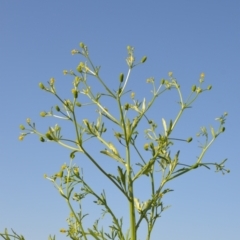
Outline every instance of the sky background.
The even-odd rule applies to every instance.
[[[145,82],[148,77],[155,77],[156,81],[168,77],[168,72],[172,70],[182,88],[186,100],[193,84],[197,84],[201,72],[205,73],[206,85],[213,84],[212,90],[201,95],[190,110],[183,116],[176,130],[176,136],[181,138],[194,137],[192,145],[179,144],[187,161],[193,162],[200,150],[195,135],[202,126],[216,126],[214,119],[226,111],[229,115],[226,124],[226,132],[218,138],[205,157],[204,162],[218,162],[228,157],[226,167],[232,171],[226,175],[205,169],[198,169],[172,182],[169,187],[175,190],[163,199],[164,203],[172,206],[162,216],[156,224],[152,239],[177,240],[211,240],[240,239],[239,207],[240,195],[239,127],[240,117],[239,111],[240,89],[239,77],[240,61],[240,0],[210,0],[192,1],[188,0],[154,1],[87,1],[73,0],[29,1],[0,0],[0,99],[2,111],[0,125],[0,161],[1,165],[0,184],[0,233],[6,227],[24,235],[26,239],[46,240],[50,234],[55,234],[58,240],[66,239],[58,230],[67,226],[65,221],[69,213],[67,206],[51,183],[42,177],[45,173],[50,175],[58,171],[62,164],[69,161],[69,151],[53,143],[42,144],[35,135],[28,136],[23,142],[18,141],[20,124],[25,124],[26,118],[30,117],[44,133],[49,125],[60,121],[40,118],[39,113],[43,110],[47,111],[57,103],[56,99],[39,89],[38,82],[47,83],[51,77],[55,77],[57,88],[64,98],[71,96],[72,78],[63,76],[62,71],[76,68],[77,64],[82,60],[80,56],[72,56],[69,51],[79,47],[79,42],[84,42],[88,47],[93,61],[97,66],[101,65],[101,76],[112,89],[117,89],[119,73],[128,71],[125,59],[127,55],[126,46],[130,45],[135,47],[136,58],[140,59],[144,55],[148,56],[147,62],[134,70],[128,88],[134,89],[139,100],[144,96],[149,97],[150,88]],[[117,207],[117,212],[125,214],[125,206],[121,198],[116,197],[113,186],[105,184],[105,180],[96,174],[93,166],[80,155],[76,155],[75,163],[86,169],[86,178],[99,190],[108,186],[107,194]],[[157,99],[158,103],[153,107],[156,121],[161,132],[161,118],[171,119],[177,115],[177,91],[172,91]],[[101,155],[99,162],[103,164],[110,164],[111,160]],[[86,112],[79,120],[94,116]],[[139,193],[143,197],[144,186]],[[64,132],[72,131],[69,126]],[[85,207],[92,206],[91,200]],[[93,82],[93,89],[99,87]],[[146,239],[139,234],[138,239]],[[108,102],[110,108],[115,106]]]

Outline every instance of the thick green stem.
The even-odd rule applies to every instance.
[[[135,210],[134,205],[134,196],[133,187],[133,183],[131,175],[131,170],[130,151],[129,146],[128,144],[126,149],[127,165],[127,175],[128,183],[129,201],[129,208],[130,220],[130,224],[131,240],[135,240],[137,239],[136,224]]]

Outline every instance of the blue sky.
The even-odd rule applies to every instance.
[[[212,84],[213,88],[210,92],[204,93],[186,113],[178,126],[177,133],[180,137],[194,136],[201,126],[215,125],[214,119],[226,111],[229,113],[226,124],[226,132],[219,137],[206,156],[205,162],[216,162],[228,157],[227,168],[231,170],[230,174],[224,175],[203,169],[196,170],[172,182],[170,186],[175,191],[166,196],[164,203],[171,206],[157,222],[152,239],[176,240],[229,239],[239,239],[240,235],[239,225],[240,179],[238,171],[240,167],[238,142],[240,117],[239,110],[239,95],[240,31],[240,4],[239,0],[165,1],[56,1],[14,1],[0,1],[0,100],[2,104],[0,131],[1,190],[0,199],[0,232],[7,226],[24,235],[28,239],[47,239],[49,234],[56,234],[58,240],[66,238],[58,232],[60,228],[65,227],[68,214],[67,206],[52,185],[42,177],[44,173],[51,174],[56,172],[64,162],[68,162],[70,152],[53,143],[41,144],[36,136],[29,136],[23,142],[17,141],[20,131],[18,127],[29,116],[43,132],[54,120],[40,118],[39,112],[49,109],[57,103],[56,99],[39,89],[38,82],[46,83],[51,77],[55,77],[58,91],[69,97],[72,79],[61,74],[64,69],[74,69],[81,60],[79,56],[71,56],[70,51],[79,46],[79,42],[84,42],[88,47],[94,63],[101,66],[101,75],[112,88],[117,88],[119,73],[128,71],[125,61],[127,44],[135,47],[136,59],[148,55],[146,64],[134,69],[128,89],[134,88],[140,96],[149,96],[150,89],[146,88],[145,82],[148,77],[167,78],[169,71],[173,71],[186,97],[192,85],[197,83],[201,72],[205,73],[206,85]],[[172,90],[169,95],[158,99],[159,103],[154,107],[155,117],[161,127],[161,117],[168,119],[176,115],[176,93]],[[92,166],[78,155],[75,161],[87,170],[90,181],[99,189],[103,188],[105,183],[100,181],[94,171],[90,172]],[[195,136],[192,147],[179,144],[185,157],[194,159],[199,152],[197,140]],[[117,198],[113,199],[120,212],[124,212],[124,204]],[[110,196],[113,190],[112,186],[105,185],[109,187],[106,191]],[[111,161],[102,157],[101,161]]]

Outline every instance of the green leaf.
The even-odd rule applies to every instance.
[[[139,177],[142,175],[146,175],[152,171],[152,167],[155,162],[156,159],[151,159],[148,163],[143,166],[137,174],[133,177],[133,181],[134,181]]]
[[[213,136],[214,139],[216,136],[214,129],[211,125],[210,127],[212,136]]]
[[[110,142],[108,144],[109,149],[111,149],[113,153],[119,157],[120,157],[120,156],[115,146]]]
[[[143,99],[142,108],[143,113],[144,112],[146,107],[145,102],[145,98]]]
[[[114,154],[114,153],[107,150],[103,150],[99,152],[103,154],[104,154],[112,158],[121,163],[125,165],[125,161],[120,157]]]
[[[164,133],[166,137],[167,134],[167,126],[166,122],[164,118],[162,118],[163,128],[164,126]]]
[[[125,173],[123,173],[123,169],[122,168],[118,166],[118,172],[122,183],[125,189],[126,189],[126,170]]]

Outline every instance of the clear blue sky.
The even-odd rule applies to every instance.
[[[213,120],[227,110],[229,114],[226,124],[226,133],[220,136],[205,158],[205,162],[215,162],[228,158],[226,165],[232,172],[226,175],[203,169],[199,169],[178,179],[169,186],[175,190],[164,199],[164,204],[173,206],[165,212],[157,223],[152,240],[162,239],[167,240],[213,240],[240,239],[240,207],[240,180],[239,121],[240,79],[239,75],[240,63],[240,0],[164,1],[80,1],[75,0],[67,1],[54,0],[50,1],[6,1],[0,0],[0,100],[1,104],[0,139],[1,184],[0,203],[0,233],[6,226],[22,234],[29,240],[46,240],[49,234],[56,234],[58,240],[66,238],[59,233],[59,229],[66,226],[65,220],[68,216],[67,206],[52,185],[42,177],[44,173],[50,174],[55,173],[64,162],[68,162],[69,152],[53,143],[41,144],[36,136],[29,136],[23,142],[17,141],[20,131],[18,127],[28,117],[34,120],[41,130],[45,131],[48,121],[39,117],[39,112],[45,110],[56,104],[56,100],[38,88],[39,81],[45,83],[52,77],[56,77],[58,90],[67,97],[70,93],[72,79],[63,76],[62,69],[75,69],[80,59],[76,56],[71,56],[70,52],[82,41],[88,45],[92,58],[96,65],[101,65],[103,77],[112,87],[117,86],[119,73],[128,70],[125,61],[127,44],[134,46],[137,57],[148,56],[148,61],[142,66],[135,69],[130,85],[142,94],[149,94],[140,82],[145,82],[146,78],[153,76],[157,79],[166,78],[169,71],[173,71],[186,96],[192,85],[196,83],[201,72],[205,72],[207,85],[212,83],[213,89],[200,97],[192,109],[188,111],[180,123],[177,134],[184,137],[194,136],[201,126],[215,124]],[[170,118],[176,115],[176,97],[159,99],[160,111],[156,105],[156,120],[160,121],[162,117]],[[200,150],[195,136],[189,152],[185,152],[185,157],[191,156],[193,161]],[[91,178],[96,187],[103,188],[103,184],[94,173]],[[88,164],[79,154],[75,161],[83,167]],[[124,212],[123,203],[115,199],[120,211]],[[101,161],[111,161],[102,157]],[[174,97],[174,91],[169,95]],[[111,187],[107,193],[111,194]]]

